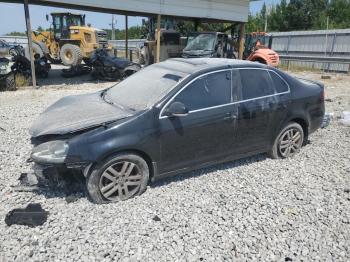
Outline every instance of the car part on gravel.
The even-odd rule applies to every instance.
[[[321,128],[325,128],[329,126],[332,119],[333,119],[334,115],[333,113],[326,113],[323,119],[321,126]]]
[[[19,74],[23,76],[27,81],[29,84],[31,77],[31,65],[29,59],[24,56],[24,55],[20,54],[13,57],[14,64],[11,67],[12,72],[17,76]],[[34,60],[35,70],[36,76],[40,78],[47,78],[50,70],[52,66],[48,63],[48,59],[45,57],[40,57],[39,54],[35,54],[34,56],[35,62]]]
[[[70,78],[83,75],[89,74],[91,71],[92,70],[90,66],[84,65],[79,65],[75,66],[72,66],[68,69],[62,69],[62,71],[61,76],[66,78]]]
[[[92,73],[93,78],[100,80],[114,81],[118,80],[123,79],[133,74],[141,69],[141,65],[134,63],[127,59],[119,58],[115,57],[111,57],[105,49],[97,49],[91,57],[91,64],[93,68]]]
[[[10,63],[9,59],[5,58],[0,58],[0,91],[12,91],[16,90],[16,86],[14,74],[11,69]]]
[[[348,111],[344,111],[343,113],[342,111],[340,122],[342,124],[345,126],[346,126],[350,127],[350,112]]]
[[[5,222],[8,226],[15,225],[25,225],[31,227],[39,226],[44,224],[47,220],[47,219],[49,212],[48,212],[43,209],[42,208],[40,204],[28,204],[26,208],[22,209],[14,209],[9,212],[6,216],[5,218]]]

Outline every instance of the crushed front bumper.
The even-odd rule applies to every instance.
[[[81,182],[84,177],[83,174],[84,169],[77,168],[71,169],[73,168],[68,168],[63,164],[59,165],[53,164],[49,164],[33,163],[33,169],[34,173],[38,181],[38,185],[41,186],[53,188],[64,188],[68,185],[72,184],[76,182]]]

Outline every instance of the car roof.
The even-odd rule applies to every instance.
[[[202,71],[210,71],[223,69],[228,68],[267,68],[267,66],[260,63],[234,59],[218,58],[173,58],[153,65],[157,67],[167,68],[167,69],[187,74],[191,74]]]

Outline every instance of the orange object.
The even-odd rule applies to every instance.
[[[271,49],[266,46],[266,42],[268,42],[269,36],[266,32],[254,32],[249,35],[247,35],[246,40],[247,54],[246,59],[250,61],[257,62],[269,65],[270,66],[276,67],[278,66],[280,61],[279,56],[275,51]]]

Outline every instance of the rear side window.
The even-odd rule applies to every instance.
[[[246,100],[265,96],[272,95],[275,93],[273,87],[271,79],[267,70],[255,69],[241,69],[240,72],[242,87],[242,100]]]
[[[269,73],[271,77],[273,83],[276,91],[276,93],[281,93],[288,92],[289,89],[287,84],[286,83],[277,73],[270,71]]]
[[[181,93],[175,97],[174,101],[184,103],[189,110],[190,111],[207,108],[230,103],[231,101],[231,71],[227,70],[227,71],[218,72],[206,75],[197,79],[186,87]]]

